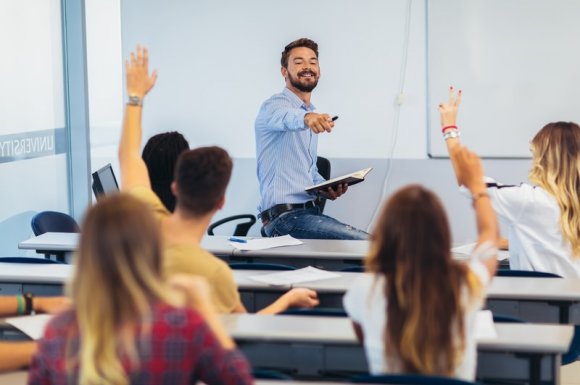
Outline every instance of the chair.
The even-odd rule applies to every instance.
[[[256,217],[251,214],[241,214],[224,218],[213,223],[209,226],[207,231],[209,235],[214,235],[214,229],[219,226],[232,221],[244,219],[247,219],[247,221],[242,223],[237,224],[234,230],[233,236],[246,236],[249,230],[256,222]]]
[[[326,158],[319,156],[317,158],[317,168],[320,175],[326,180],[330,180],[331,170],[331,166],[330,161]],[[326,199],[318,198],[315,203],[320,208],[321,214],[323,211],[326,203]]]
[[[338,308],[324,308],[319,307],[315,308],[291,308],[277,314],[282,315],[307,316],[330,317],[348,317],[347,313],[342,309]]]
[[[49,232],[74,233],[79,233],[80,229],[76,221],[70,216],[64,213],[51,211],[44,211],[35,215],[31,220],[31,226],[33,231],[36,236]],[[58,261],[64,262],[65,256],[64,251],[59,253],[54,253]],[[51,253],[44,252],[46,259],[50,258]],[[38,252],[43,253],[40,250]]]
[[[296,268],[292,266],[282,264],[268,263],[241,262],[239,263],[230,263],[229,265],[231,269],[236,270],[266,270],[281,271],[285,271],[296,270]]]
[[[502,270],[496,270],[496,276],[501,277],[525,277],[548,278],[563,278],[556,274],[552,273],[537,271],[515,270]]]
[[[398,374],[396,375],[361,375],[352,377],[350,381],[354,383],[381,384],[406,385],[463,385],[475,385],[479,383],[451,378],[436,376],[409,374]]]

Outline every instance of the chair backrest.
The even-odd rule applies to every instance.
[[[317,158],[317,168],[320,175],[326,180],[330,179],[331,171],[331,165],[330,161],[326,158],[319,156]],[[320,209],[321,213],[324,209],[324,208],[326,201],[325,199],[318,199],[317,201],[316,199],[316,204]]]
[[[63,263],[55,260],[45,259],[46,258],[24,257],[0,257],[0,263],[16,263],[39,264],[63,264]]]
[[[496,270],[496,276],[503,277],[526,277],[549,278],[563,278],[556,274],[552,273],[537,271],[515,270],[501,269]]]
[[[49,232],[77,233],[81,231],[76,221],[70,216],[64,213],[51,211],[43,211],[34,216],[31,221],[31,226],[33,231],[36,236]]]
[[[342,309],[338,308],[324,308],[319,307],[315,308],[292,308],[288,309],[283,312],[279,313],[279,315],[286,315],[307,316],[330,317],[348,317],[347,313]]]
[[[239,220],[246,219],[247,221],[237,224],[234,230],[234,236],[246,236],[251,228],[256,222],[256,217],[251,214],[241,214],[224,218],[213,223],[209,226],[207,231],[209,235],[214,235],[214,229],[219,226],[229,222]]]
[[[401,374],[399,375],[361,375],[352,377],[349,381],[356,383],[379,384],[408,385],[472,385],[476,385],[477,383],[452,378],[435,376],[408,374],[410,375]]]
[[[296,268],[292,266],[282,264],[270,263],[265,263],[243,262],[238,263],[230,263],[229,265],[231,269],[236,270],[268,270],[283,271],[287,271],[296,270]]]

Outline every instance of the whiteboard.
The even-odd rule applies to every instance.
[[[464,143],[484,157],[530,157],[529,142],[540,128],[552,121],[580,121],[580,0],[429,0],[427,9],[428,61],[428,110],[429,154],[434,157],[447,155],[444,142],[441,137],[437,105],[447,97],[448,86],[453,85],[463,90],[463,99],[458,122]]]
[[[217,144],[227,149],[236,158],[255,158],[254,121],[262,102],[284,88],[284,80],[280,73],[280,55],[285,45],[299,37],[309,37],[319,43],[321,76],[318,86],[313,92],[312,101],[319,111],[340,116],[333,133],[319,136],[319,153],[329,157],[352,158],[383,158],[388,155],[395,117],[395,100],[401,80],[402,55],[409,0],[296,0],[290,3],[272,0],[123,0],[121,4],[123,57],[139,43],[149,47],[152,66],[160,71],[158,82],[148,98],[144,119],[144,137],[167,130],[178,130],[184,133],[192,146]],[[401,116],[402,134],[395,152],[424,156],[426,148],[424,94],[424,20],[424,4],[417,1],[414,14],[422,25],[413,22],[413,43],[409,54],[420,59],[409,59],[410,83],[420,78],[420,93],[410,93]]]

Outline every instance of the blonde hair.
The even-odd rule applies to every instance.
[[[451,259],[451,238],[447,217],[441,203],[434,193],[418,185],[410,185],[394,193],[385,206],[378,223],[373,231],[371,251],[365,262],[367,270],[385,278],[384,292],[387,302],[385,331],[384,335],[385,359],[391,371],[446,376],[452,376],[462,360],[465,348],[464,301],[464,287],[468,288],[469,299],[480,295],[481,285],[469,273],[465,265]]]
[[[533,154],[533,164],[529,177],[532,182],[544,189],[555,198],[561,210],[560,225],[564,239],[570,243],[573,257],[580,258],[580,129],[579,125],[569,122],[556,122],[545,125],[536,135],[531,142]]]
[[[158,226],[146,206],[134,198],[123,194],[116,194],[97,203],[87,214],[83,224],[77,263],[72,283],[70,288],[75,306],[80,336],[79,358],[66,357],[69,369],[79,362],[79,385],[125,385],[129,383],[129,378],[120,360],[120,355],[128,357],[131,367],[137,367],[139,363],[135,339],[137,337],[134,326],[145,323],[142,333],[147,332],[147,323],[150,319],[151,306],[154,301],[169,301],[162,280],[162,263],[161,244]]]

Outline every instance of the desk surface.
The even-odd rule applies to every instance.
[[[245,341],[316,342],[327,344],[358,345],[351,322],[348,318],[289,316],[269,316],[250,314],[231,314],[220,316],[228,332],[235,340]],[[543,352],[551,354],[563,353],[567,351],[575,329],[568,325],[530,324],[506,324],[495,324],[499,338],[478,340],[478,349],[488,351],[530,352]]]
[[[488,297],[492,299],[498,299],[556,301],[580,302],[580,279],[560,278],[526,278],[494,277],[488,290]],[[73,275],[73,265],[0,263],[0,282],[33,283],[63,284]],[[324,280],[293,285],[293,287],[304,287],[311,288],[320,292],[343,293],[349,288],[353,280],[362,273],[353,273],[339,272],[340,277]],[[234,276],[239,289],[250,289],[276,291],[288,290],[288,287],[270,286],[266,284],[253,281],[249,277],[257,275],[273,273],[269,271],[245,270],[234,270]]]

